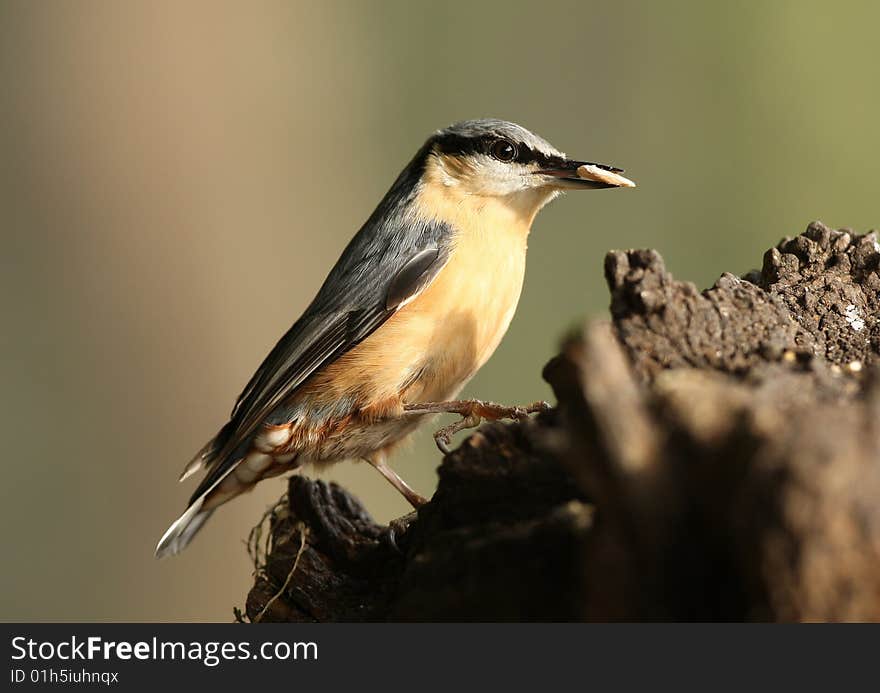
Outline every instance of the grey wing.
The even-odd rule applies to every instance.
[[[334,361],[367,337],[435,278],[448,259],[448,230],[440,223],[422,224],[415,235],[408,235],[401,244],[385,238],[385,244],[379,245],[375,238],[371,244],[356,236],[330,274],[310,307],[276,345],[253,376],[235,405],[231,419],[218,435],[205,456],[209,472],[193,494],[190,503],[211,492],[239,461],[235,453],[247,441],[271,412],[293,394],[315,371]]]

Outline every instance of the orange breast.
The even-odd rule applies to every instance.
[[[410,342],[419,355],[416,360],[418,376],[406,390],[404,396],[405,402],[436,401],[453,398],[494,352],[507,330],[515,311],[520,296],[525,268],[525,237],[512,237],[505,229],[497,232],[460,235],[450,261],[434,282],[416,299],[396,315],[387,335],[393,345],[397,340]]]
[[[512,206],[505,200],[460,194],[440,186],[425,186],[417,203],[422,215],[442,219],[456,230],[450,257],[445,267],[427,288],[354,349],[313,377],[303,391],[311,399],[327,402],[344,397],[357,401],[360,408],[377,406],[376,418],[393,413],[406,403],[452,399],[493,353],[506,331],[515,312],[523,282],[528,231],[537,208]]]

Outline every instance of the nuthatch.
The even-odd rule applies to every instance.
[[[450,412],[462,415],[461,421],[435,434],[442,448],[453,432],[481,421],[523,415],[540,407],[505,407],[475,400],[451,401],[494,352],[512,319],[522,288],[528,233],[538,211],[562,191],[633,186],[615,167],[572,160],[526,129],[510,122],[487,119],[462,122],[435,133],[420,149],[343,252],[309,307],[273,348],[237,400],[229,421],[183,470],[181,480],[204,468],[207,472],[182,515],[169,527],[156,548],[158,557],[180,552],[217,507],[252,487],[256,482],[311,463],[321,466],[345,459],[364,459],[374,466],[416,507],[426,502],[386,465],[386,456],[429,414]]]

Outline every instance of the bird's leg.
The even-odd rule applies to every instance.
[[[510,419],[522,420],[528,418],[528,414],[547,411],[551,407],[546,401],[539,401],[526,406],[509,406],[473,399],[444,402],[433,402],[410,404],[404,406],[404,415],[416,415],[440,413],[453,413],[460,414],[462,418],[457,422],[443,427],[435,432],[434,439],[439,449],[445,454],[450,453],[449,444],[454,434],[464,429],[477,427],[483,419],[489,420]]]
[[[364,459],[381,473],[406,499],[415,509],[425,505],[428,501],[414,490],[392,469],[386,464],[384,453],[376,453]]]

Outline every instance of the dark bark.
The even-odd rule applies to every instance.
[[[780,620],[880,620],[880,247],[875,236],[830,230],[815,222],[800,237],[784,240],[765,254],[763,268],[741,278],[725,274],[706,292],[672,278],[656,251],[611,252],[604,263],[611,296],[611,323],[596,323],[568,339],[543,371],[558,400],[556,408],[527,422],[485,425],[442,461],[438,491],[412,522],[400,522],[393,532],[374,523],[355,499],[340,487],[293,476],[288,493],[272,514],[267,554],[257,556],[258,574],[245,609],[250,620]]]

